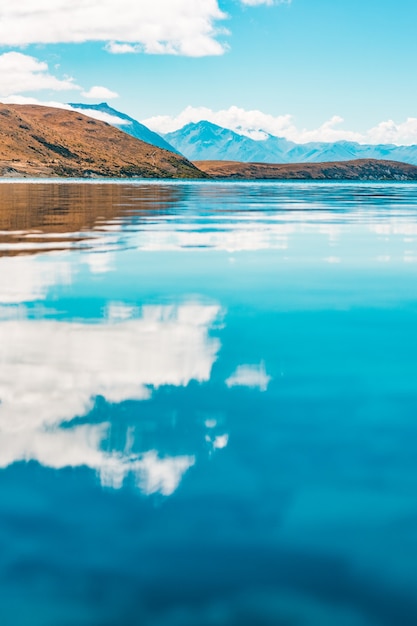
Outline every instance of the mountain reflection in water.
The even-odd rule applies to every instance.
[[[417,186],[413,184],[222,183],[94,182],[32,182],[0,184],[0,622],[9,626],[114,626],[224,626],[293,624],[299,626],[414,626],[417,622],[417,552],[415,538],[417,468],[416,443],[417,316]]]

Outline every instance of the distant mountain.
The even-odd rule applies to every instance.
[[[398,161],[417,165],[417,145],[411,146],[381,145],[364,145],[353,142],[341,141],[332,143],[314,142],[299,144],[267,134],[265,140],[257,141],[206,121],[188,124],[179,130],[167,134],[163,137],[182,154],[192,161],[215,160],[269,163],[332,162],[359,159],[381,159]]]
[[[360,159],[358,160],[318,163],[281,164],[232,162],[224,161],[198,161],[194,164],[213,178],[225,179],[292,180],[388,180],[392,181],[417,180],[417,166],[393,161],[369,159]]]
[[[294,145],[284,139],[269,137],[267,141],[256,141],[232,131],[206,121],[191,123],[179,130],[164,135],[165,139],[179,151],[192,161],[199,160],[234,160],[250,162],[284,162],[286,153]]]
[[[417,165],[417,145],[411,146],[397,146],[393,144],[389,145],[380,144],[376,145],[368,144],[360,144],[355,142],[339,141],[340,142],[328,143],[315,142],[304,144],[295,144],[296,147],[289,151],[287,162],[294,163],[301,160],[307,162],[323,162],[340,161],[356,159],[367,159],[392,160]]]
[[[133,118],[109,106],[106,102],[98,104],[68,103],[70,106],[79,111],[88,114],[89,110],[105,114],[123,121],[123,123],[118,123],[109,119],[103,121],[107,121],[113,126],[140,140],[163,149],[178,153],[177,149],[171,145],[163,138]]]
[[[123,177],[166,178],[200,178],[206,176],[182,156],[146,143],[127,134],[101,121],[90,118],[75,111],[36,105],[0,105],[0,176],[27,176],[48,177],[53,176],[76,177]]]

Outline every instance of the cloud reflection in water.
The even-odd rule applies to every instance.
[[[129,449],[107,452],[103,450],[110,424],[79,425],[71,428],[62,426],[77,416],[84,416],[90,411],[97,396],[101,396],[111,403],[148,399],[154,390],[165,385],[185,386],[192,380],[203,382],[208,380],[220,347],[219,340],[208,334],[220,314],[219,306],[190,303],[179,306],[145,306],[140,309],[140,318],[125,319],[137,312],[120,304],[109,306],[109,318],[103,323],[93,324],[44,320],[5,320],[0,323],[1,360],[0,365],[0,467],[6,467],[15,462],[35,460],[46,466],[55,468],[87,466],[98,472],[103,485],[119,488],[129,473],[133,472],[139,487],[146,494],[158,492],[168,496],[176,489],[185,471],[195,463],[194,455],[160,458],[156,449],[133,455]]]
[[[54,263],[42,261],[40,257],[36,258],[25,256],[20,257],[10,257],[0,258],[0,300],[1,304],[18,304],[26,302],[32,302],[44,298],[49,288],[57,284],[65,285],[70,284],[72,275],[70,263],[58,257],[54,259]]]

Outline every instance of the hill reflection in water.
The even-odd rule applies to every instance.
[[[31,183],[20,183],[0,184],[0,254],[38,253],[47,250],[67,249],[78,244],[93,245],[88,241],[93,237],[97,238],[102,228],[109,230],[112,224],[130,220],[132,209],[136,218],[158,207],[163,211],[165,207],[174,206],[181,194],[180,188],[173,187],[142,187],[138,195],[137,187],[130,185],[90,183],[43,183],[38,181]]]

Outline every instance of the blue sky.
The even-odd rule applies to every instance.
[[[107,100],[116,108],[148,123],[157,130],[169,130],[201,116],[231,127],[252,131],[260,128],[298,140],[343,138],[374,141],[392,140],[398,143],[417,143],[417,39],[416,35],[417,3],[413,0],[366,2],[362,0],[293,0],[287,3],[266,0],[79,0],[69,3],[63,0],[20,0],[0,8],[0,98],[4,101],[18,101],[28,97],[43,101],[72,101],[95,102]]]

